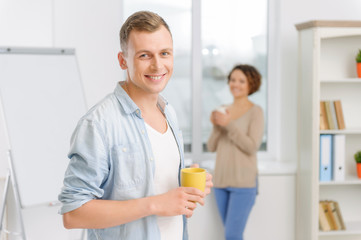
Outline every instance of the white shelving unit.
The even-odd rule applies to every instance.
[[[357,78],[355,57],[361,46],[361,21],[312,21],[295,25],[299,33],[298,113],[298,161],[297,184],[297,220],[296,239],[300,240],[337,239],[348,240],[361,239],[361,179],[357,179],[356,166],[353,156],[356,151],[361,150],[361,79]],[[344,181],[319,182],[319,142],[320,134],[342,134],[346,136],[345,172],[346,176]],[[333,200],[338,202],[347,230],[323,232],[319,230],[318,208],[320,200]],[[320,100],[341,100],[346,128],[342,130],[319,130]]]

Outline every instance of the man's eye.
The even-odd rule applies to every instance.
[[[170,54],[167,52],[162,52],[162,56],[168,56]]]
[[[141,58],[145,58],[148,57],[148,54],[144,54],[140,55]]]

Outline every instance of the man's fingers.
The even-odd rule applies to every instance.
[[[195,202],[188,201],[185,208],[193,211],[197,206],[195,203]]]
[[[206,181],[212,180],[213,177],[210,173],[206,172]]]
[[[199,168],[199,164],[193,164],[189,167],[194,168]]]
[[[204,205],[204,201],[205,193],[196,188],[190,187],[183,187],[184,192],[187,194],[185,200],[188,201],[193,202],[197,202],[203,206]]]
[[[190,202],[194,204],[191,206],[195,208],[196,206],[195,202],[196,203],[197,202],[203,206],[204,204],[204,198],[203,198],[199,196],[193,195],[189,195],[188,200]]]
[[[183,187],[185,193],[192,195],[196,195],[202,197],[202,198],[205,197],[204,191],[203,193],[201,190],[200,190],[196,188],[192,187]]]

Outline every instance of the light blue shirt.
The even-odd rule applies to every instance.
[[[80,207],[87,202],[94,199],[127,200],[141,198],[154,195],[154,175],[155,165],[150,141],[148,137],[144,120],[141,116],[141,111],[126,93],[121,86],[124,82],[120,82],[116,87],[113,93],[109,95],[88,111],[86,115],[81,118],[71,138],[70,152],[68,156],[70,160],[64,179],[64,186],[59,196],[62,206],[60,210],[61,215]],[[88,240],[160,240],[160,235],[155,214],[121,225],[104,229],[88,229]],[[180,169],[184,167],[184,157],[182,137],[174,110],[160,95],[158,105],[165,115],[177,143],[180,155]],[[183,240],[187,240],[187,224],[185,216],[183,216]]]

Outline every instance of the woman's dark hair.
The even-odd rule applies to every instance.
[[[259,89],[261,85],[261,77],[262,77],[258,70],[254,67],[250,65],[244,64],[239,64],[241,65],[236,65],[231,71],[228,76],[228,83],[230,82],[230,78],[232,73],[236,70],[239,70],[243,72],[246,76],[248,81],[249,87],[249,91],[248,95],[250,95],[259,90]]]

